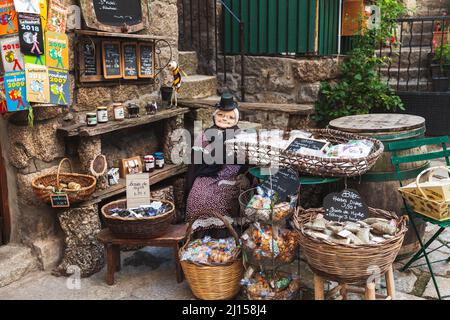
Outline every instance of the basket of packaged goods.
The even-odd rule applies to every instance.
[[[294,261],[297,255],[299,240],[298,234],[294,231],[283,228],[276,225],[262,224],[255,222],[244,232],[241,238],[243,247],[244,259],[248,264],[269,267],[278,266],[291,263]]]
[[[239,238],[236,232],[227,220],[217,213],[208,214],[213,216],[221,220],[231,234],[231,237],[220,239],[214,239],[209,236],[200,239],[190,240],[194,231],[192,227],[195,221],[191,221],[188,228],[188,237],[184,246],[180,249],[179,254],[180,261],[184,274],[193,293],[197,298],[205,300],[223,300],[230,299],[236,296],[240,290],[240,280],[242,279],[243,269],[241,250],[239,246]],[[201,215],[199,219],[204,218]]]
[[[104,221],[112,233],[118,237],[123,238],[137,239],[156,238],[162,236],[167,230],[170,225],[175,213],[175,206],[171,201],[165,200],[152,200],[149,205],[128,209],[126,199],[114,201],[103,206],[101,210]]]
[[[394,213],[369,207],[369,218],[355,222],[349,221],[345,222],[329,221],[324,216],[325,212],[323,208],[303,210],[298,210],[295,214],[293,219],[300,238],[300,245],[309,265],[314,273],[332,281],[347,283],[358,283],[365,282],[376,271],[383,275],[393,263],[402,245],[406,231],[407,217],[403,216],[398,218]]]
[[[32,187],[37,197],[46,203],[51,205],[51,196],[56,193],[62,193],[67,194],[70,204],[86,201],[95,192],[97,180],[92,176],[83,174],[73,173],[72,164],[69,159],[65,158],[60,161],[57,171],[54,173],[43,175],[36,178],[32,181]],[[61,169],[64,162],[67,162],[70,168],[70,173],[61,173]]]
[[[249,267],[246,271],[244,278],[240,281],[249,300],[292,300],[296,298],[299,292],[300,286],[300,279],[298,275],[292,275],[279,271],[276,272],[266,271],[255,272],[253,268]]]
[[[296,166],[299,171],[315,176],[330,177],[350,177],[363,175],[373,167],[378,159],[384,151],[384,147],[381,141],[374,139],[336,130],[322,129],[312,129],[308,131],[312,136],[305,138],[294,139],[290,145],[283,151],[282,160],[281,162],[290,165]]]
[[[289,201],[278,202],[274,204],[274,199],[267,193],[271,190],[265,190],[261,187],[257,187],[245,191],[240,194],[239,199],[241,214],[241,216],[252,222],[261,221],[261,222],[279,224],[283,223],[294,214],[297,200],[297,196],[292,196]]]

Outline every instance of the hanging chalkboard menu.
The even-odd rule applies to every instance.
[[[103,70],[104,78],[109,79],[113,79],[122,78],[123,72],[122,73],[121,52],[121,45],[119,41],[102,41],[103,65]]]
[[[80,81],[85,82],[102,81],[101,63],[101,49],[98,42],[90,38],[80,41],[80,46],[79,50],[80,54]]]
[[[126,42],[122,44],[122,57],[123,79],[138,79],[138,72],[137,49],[137,42]]]
[[[147,12],[146,6],[142,7],[141,0],[80,0],[81,7],[83,12],[84,19],[88,27],[103,31],[116,32],[136,32],[145,28],[145,19]]]
[[[138,48],[139,56],[138,62],[139,64],[138,69],[139,67],[139,77],[142,78],[153,78],[155,73],[154,70],[155,66],[154,65],[154,48],[153,44],[145,43],[140,43]]]
[[[262,187],[266,189],[275,191],[278,195],[280,202],[289,200],[287,196],[293,196],[297,195],[299,186],[299,178],[297,173],[294,169],[290,168],[279,168],[275,171],[274,167],[274,172],[266,179],[262,185]]]
[[[346,221],[350,221],[354,222],[366,219],[369,213],[368,208],[357,191],[352,189],[346,189],[339,193],[333,193],[329,194],[325,197],[323,202],[323,206],[325,210],[325,217],[327,220],[344,222]]]

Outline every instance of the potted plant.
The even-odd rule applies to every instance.
[[[439,92],[445,92],[449,90],[450,64],[450,43],[445,43],[436,48],[432,58],[432,62],[430,66],[432,75],[432,79],[433,87],[434,91]]]

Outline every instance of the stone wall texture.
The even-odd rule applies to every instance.
[[[159,134],[151,126],[141,133],[132,132],[132,144],[125,137],[111,136],[100,140],[82,141],[74,141],[75,146],[68,147],[68,143],[56,134],[57,128],[84,120],[86,112],[92,112],[99,106],[110,106],[114,102],[137,102],[142,108],[146,103],[157,100],[160,84],[170,81],[172,76],[164,70],[159,76],[159,82],[155,84],[123,84],[112,86],[100,85],[93,87],[80,87],[75,90],[75,80],[72,76],[72,96],[73,105],[68,108],[51,107],[43,108],[35,108],[35,121],[33,129],[27,126],[27,112],[18,112],[2,122],[3,131],[7,133],[7,138],[2,137],[2,146],[8,151],[6,155],[7,166],[12,168],[13,186],[9,192],[18,196],[11,199],[11,213],[14,224],[11,241],[26,244],[35,252],[41,268],[47,269],[55,266],[62,251],[62,241],[55,241],[63,238],[55,210],[37,200],[31,187],[31,181],[38,176],[55,171],[60,160],[65,157],[69,157],[77,171],[86,171],[89,158],[101,153],[111,157],[109,165],[118,165],[118,157],[126,157],[162,149],[162,143],[158,138]],[[162,51],[157,62],[164,67],[170,58],[178,60],[178,29],[176,0],[142,0],[142,5],[148,8],[147,27],[139,33],[165,37],[172,47],[159,43],[158,48]],[[77,63],[74,59],[74,34],[68,31],[71,52],[70,57],[70,71],[75,71]],[[76,0],[66,0],[67,5],[78,4]],[[51,250],[39,250],[35,248],[54,248]],[[112,109],[109,114],[112,120]],[[79,211],[82,216],[84,211]]]

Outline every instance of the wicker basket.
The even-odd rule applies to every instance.
[[[51,196],[54,192],[51,190],[44,189],[39,185],[43,185],[44,187],[53,186],[57,187],[62,183],[68,184],[70,182],[80,183],[81,187],[79,190],[64,190],[68,197],[71,204],[86,201],[95,191],[97,181],[95,177],[88,175],[73,173],[72,165],[69,159],[65,158],[60,161],[60,162],[56,173],[49,174],[37,177],[32,182],[32,187],[37,197],[46,203],[51,204]],[[68,162],[71,173],[61,173],[61,167],[64,162]]]
[[[405,234],[407,230],[406,226],[407,220],[406,216],[399,218],[393,213],[379,209],[369,208],[370,216],[391,219],[396,219],[399,231],[390,239],[378,244],[360,245],[346,245],[333,243],[325,240],[319,240],[307,235],[303,231],[304,224],[312,220],[319,214],[324,214],[325,212],[323,208],[316,209],[300,210],[294,215],[294,225],[300,236],[300,244],[306,257],[308,264],[314,273],[327,279],[342,283],[361,283],[366,281],[377,270],[383,275],[393,263],[402,245]]]
[[[189,285],[193,293],[198,299],[209,300],[224,300],[231,299],[237,295],[240,290],[240,281],[243,276],[243,264],[241,254],[241,250],[236,250],[235,256],[231,262],[225,264],[211,265],[196,263],[188,261],[181,261],[182,268]],[[235,239],[237,244],[239,243],[239,238],[236,232],[232,227],[227,220],[223,218],[220,214],[212,213],[212,215],[220,219]],[[180,249],[179,256],[182,257],[184,251],[190,242],[193,231],[192,226],[195,220],[190,222],[187,233],[188,237],[184,246]]]
[[[350,177],[362,175],[371,169],[383,152],[384,147],[381,141],[336,130],[324,129],[312,129],[307,131],[312,133],[314,138],[319,139],[324,139],[329,141],[333,144],[339,144],[346,143],[350,140],[369,140],[374,143],[374,147],[370,155],[364,158],[328,158],[309,155],[305,155],[287,151],[283,152],[282,158],[281,162],[287,165],[291,165],[296,166],[299,171],[315,176],[330,177]]]
[[[170,205],[171,208],[168,212],[158,216],[152,217],[135,218],[115,217],[110,217],[110,210],[116,208],[127,209],[127,204],[126,199],[119,200],[109,203],[102,207],[101,211],[105,222],[112,233],[118,237],[129,239],[147,239],[156,238],[164,235],[171,223],[175,213],[175,206],[171,201],[165,200],[156,200]]]

